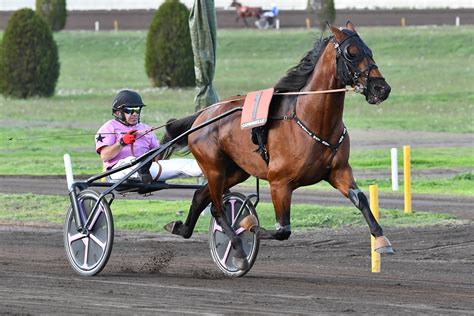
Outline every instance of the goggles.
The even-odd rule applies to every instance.
[[[135,113],[140,114],[141,110],[141,107],[124,107],[123,110],[123,112],[127,114],[131,114]]]

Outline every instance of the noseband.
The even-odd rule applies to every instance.
[[[333,44],[336,51],[336,76],[338,80],[340,80],[343,85],[349,85],[354,87],[356,92],[366,95],[368,85],[371,79],[370,75],[370,71],[379,67],[374,63],[370,62],[365,70],[360,71],[357,66],[364,58],[369,58],[373,60],[372,52],[365,44],[356,33],[348,30],[343,30],[344,34],[348,35],[344,40],[339,43],[334,36],[331,36],[331,41]],[[348,50],[351,45],[358,47],[359,51],[356,55],[352,55]],[[365,78],[364,84],[358,82],[359,78]],[[382,77],[376,79],[384,79]]]

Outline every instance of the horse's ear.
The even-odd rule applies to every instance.
[[[342,40],[344,37],[345,36],[343,32],[336,27],[332,25],[327,22],[326,22],[331,32],[335,37],[338,42],[342,41]]]
[[[346,24],[346,28],[350,30],[355,33],[357,33],[357,32],[353,23],[349,21],[347,21]]]

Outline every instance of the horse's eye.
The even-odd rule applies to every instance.
[[[352,46],[347,46],[345,50],[345,57],[350,61],[356,61],[359,59],[360,55],[359,49],[355,46],[351,45]]]

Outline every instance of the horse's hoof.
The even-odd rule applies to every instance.
[[[394,251],[392,247],[390,246],[386,246],[388,247],[382,247],[375,250],[377,252],[381,254],[394,254]]]
[[[384,254],[394,254],[394,251],[390,242],[385,236],[380,236],[375,238],[374,246],[374,250],[379,253]]]
[[[253,226],[250,231],[257,235],[258,238],[261,239],[274,239],[270,231],[268,231],[265,229],[259,226]]]
[[[256,217],[254,215],[250,214],[243,219],[241,220],[240,225],[243,228],[248,231],[249,231],[253,230],[251,229],[258,225],[258,221]]]
[[[233,265],[239,270],[248,270],[250,267],[250,265],[247,259],[245,258],[241,258],[233,257],[232,260]]]
[[[164,226],[164,229],[169,232],[173,234],[180,235],[181,235],[179,229],[180,231],[181,226],[183,225],[182,221],[172,221]]]

